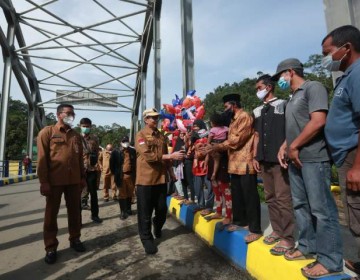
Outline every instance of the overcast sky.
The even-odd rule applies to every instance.
[[[296,57],[305,62],[311,54],[321,53],[321,40],[326,34],[324,9],[322,0],[254,0],[250,1],[240,0],[193,0],[193,20],[195,67],[195,83],[198,96],[202,98],[217,87],[226,83],[239,82],[247,77],[254,78],[258,71],[273,74],[279,61],[291,57]],[[175,93],[182,95],[181,33],[180,0],[163,0],[161,19],[161,75],[162,103],[170,103]],[[130,114],[126,113],[90,112],[77,111],[77,121],[86,116],[92,118],[94,123],[98,125],[110,125],[115,122],[130,128]],[[65,13],[69,21],[71,16],[76,16],[77,24],[85,26],[88,15],[81,16],[81,12],[70,8],[64,4],[74,1],[66,0],[60,0],[56,10]],[[150,61],[147,83],[147,107],[153,107],[153,56]],[[25,100],[17,86],[13,86],[12,98]],[[20,7],[19,0],[13,0],[15,8]],[[139,16],[138,21],[139,26],[143,26],[143,18]],[[87,4],[88,0],[79,0],[75,3]],[[13,77],[12,84],[18,83]],[[132,103],[133,99],[129,98],[128,103]],[[96,79],[88,76],[88,80]],[[90,16],[96,18],[96,13]],[[101,1],[108,4],[110,1]],[[136,62],[139,53],[136,53]],[[0,72],[2,78],[2,68]]]

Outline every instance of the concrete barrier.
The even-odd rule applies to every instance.
[[[4,178],[0,178],[0,187],[3,186],[15,183],[21,182],[38,178],[36,174],[29,174],[27,175],[23,175],[15,176]]]
[[[272,245],[265,245],[262,238],[247,245],[244,238],[248,234],[247,230],[241,228],[235,231],[229,232],[225,229],[219,227],[221,220],[214,220],[208,221],[201,216],[199,212],[194,211],[197,206],[193,205],[180,204],[180,200],[168,196],[167,201],[169,212],[181,222],[185,226],[193,231],[210,246],[211,246],[224,257],[237,267],[242,269],[246,269],[251,275],[260,280],[288,280],[307,279],[301,273],[301,268],[307,264],[312,262],[313,260],[288,261],[282,256],[274,256],[269,251]],[[320,278],[323,280],[330,280],[351,279],[350,275],[344,273],[336,276]]]

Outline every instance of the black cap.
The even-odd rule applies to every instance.
[[[276,74],[274,74],[271,79],[277,81],[279,78],[280,74],[287,70],[292,69],[303,69],[303,64],[296,58],[289,58],[280,62],[277,67]]]
[[[128,136],[124,136],[121,141],[122,143],[127,142],[129,142],[129,137]]]
[[[240,102],[240,95],[238,94],[229,94],[224,96],[223,97],[223,101],[224,103],[232,101],[236,102]]]

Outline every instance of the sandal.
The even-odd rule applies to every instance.
[[[215,213],[217,214],[206,216],[203,218],[208,221],[209,221],[217,219],[222,219],[223,217],[219,214]]]
[[[263,236],[262,234],[254,233],[249,233],[246,237],[245,235],[245,240],[246,244],[249,244],[259,239]]]
[[[301,271],[304,277],[311,279],[317,279],[330,276],[338,275],[342,273],[342,271],[332,271],[325,268],[322,264],[317,261],[315,261],[311,263],[302,268]],[[316,273],[314,273],[308,272],[312,269],[317,265],[321,265],[323,268],[319,271]]]
[[[218,222],[217,224],[216,222],[215,230],[222,231],[226,229],[230,226],[232,225],[230,224],[225,224],[222,222]]]
[[[226,226],[226,231],[229,232],[239,231],[243,230],[243,228],[237,225],[231,224],[229,224],[227,228]]]
[[[285,259],[289,261],[300,260],[314,259],[315,258],[311,255],[304,255],[298,248],[294,248],[292,249],[287,251],[284,255]],[[293,254],[300,252],[300,255],[291,257]]]
[[[294,248],[294,246],[287,246],[278,244],[274,246],[274,247],[270,249],[270,253],[273,255],[280,256],[284,255],[286,252]]]
[[[264,238],[263,242],[268,245],[272,245],[276,243],[281,240],[281,237],[279,236],[277,236],[272,233],[272,234],[269,235]]]
[[[360,262],[354,262],[350,260],[346,259],[348,260],[345,260],[345,267],[357,274],[360,275]]]
[[[203,217],[208,215],[214,213],[214,211],[210,209],[205,209],[201,211],[200,215],[203,216]]]

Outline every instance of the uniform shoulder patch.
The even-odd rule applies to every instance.
[[[143,138],[139,138],[138,140],[138,144],[141,145],[145,144],[145,140]]]

